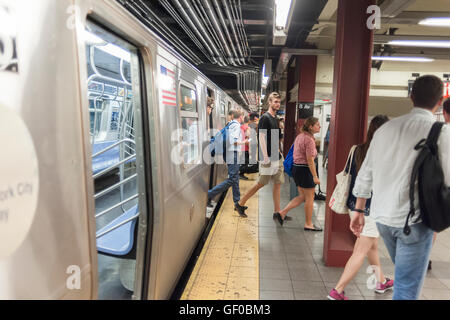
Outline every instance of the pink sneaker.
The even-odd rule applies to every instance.
[[[387,278],[386,277],[386,281],[384,284],[380,282],[377,282],[375,292],[380,293],[384,293],[389,290],[393,290],[394,280]]]
[[[345,293],[344,291],[340,294],[335,290],[337,289],[332,289],[327,297],[330,300],[350,300],[343,294]]]

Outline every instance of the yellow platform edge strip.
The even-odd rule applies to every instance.
[[[258,192],[246,204],[248,218],[241,218],[234,209],[231,187],[218,213],[204,246],[180,300],[259,300],[259,266],[258,223]],[[247,181],[240,180],[240,191],[242,196],[254,185],[257,174],[247,175],[251,179]]]

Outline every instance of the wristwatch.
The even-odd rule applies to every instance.
[[[366,210],[358,209],[357,210],[356,208],[352,210],[359,213],[361,213],[365,214],[366,212]]]

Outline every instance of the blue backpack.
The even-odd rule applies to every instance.
[[[230,128],[231,120],[225,127],[218,132],[215,136],[211,138],[209,146],[210,148],[211,157],[215,158],[216,153],[218,155],[223,155],[225,161],[226,150],[227,134],[229,126]]]
[[[292,167],[294,162],[293,157],[294,144],[293,143],[283,163],[284,166],[284,170],[290,177],[294,176],[292,174]]]

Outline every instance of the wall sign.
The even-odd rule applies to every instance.
[[[2,141],[2,154],[0,161],[0,260],[4,259],[14,253],[27,236],[34,218],[37,204],[39,187],[38,164],[35,150],[31,136],[25,124],[21,118],[17,113],[10,109],[0,105],[0,141]]]
[[[314,115],[314,103],[304,103],[300,102],[298,105],[298,118],[301,119],[305,119]]]

